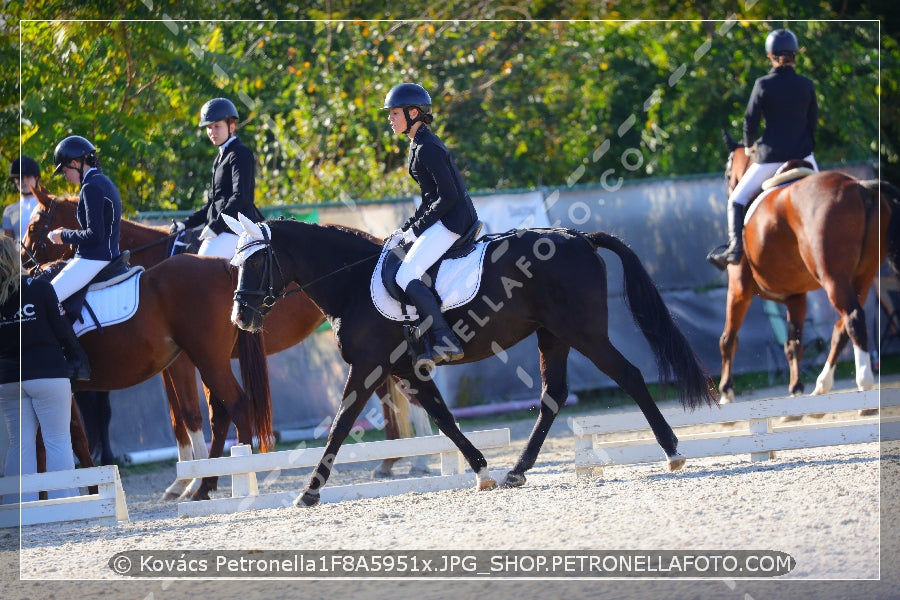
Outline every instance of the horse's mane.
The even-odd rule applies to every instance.
[[[314,224],[296,220],[296,219],[280,217],[280,218],[266,222],[271,225],[281,223],[301,223],[305,225],[321,227],[350,234],[356,238],[369,244],[381,245],[383,240],[369,233],[359,229],[345,225],[324,223],[325,224]]]

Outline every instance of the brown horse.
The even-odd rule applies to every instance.
[[[886,257],[895,272],[900,264],[900,211],[890,205],[897,204],[900,191],[890,183],[874,180],[863,181],[836,171],[824,171],[776,188],[757,199],[744,229],[744,256],[740,264],[728,266],[728,285],[725,327],[720,342],[722,372],[719,389],[722,403],[734,399],[732,364],[736,350],[739,330],[754,295],[786,305],[789,334],[784,347],[790,370],[789,393],[796,396],[805,390],[799,371],[803,353],[802,336],[807,307],[807,292],[822,288],[840,316],[834,326],[830,351],[813,393],[822,394],[831,391],[838,357],[849,339],[853,343],[858,389],[871,389],[874,385],[863,305],[880,266]],[[725,140],[730,152],[725,174],[729,195],[751,163],[753,155],[725,133]]]
[[[207,451],[202,426],[203,420],[197,390],[195,368],[188,356],[183,353],[162,372],[174,434],[176,438],[180,460],[207,458]],[[45,188],[36,191],[40,207],[31,220],[23,245],[40,263],[69,258],[73,252],[70,246],[48,244],[46,237],[48,232],[58,227],[78,228],[76,216],[77,198],[51,196]],[[272,311],[263,334],[265,351],[270,354],[282,351],[295,345],[307,337],[323,323],[325,318],[321,311],[304,292],[290,295]],[[170,256],[173,236],[169,235],[167,227],[154,227],[123,219],[121,223],[120,248],[131,252],[131,263],[147,268],[160,263]],[[387,439],[394,439],[399,436],[398,417],[385,384],[375,392],[381,398]],[[192,494],[200,483],[177,478],[165,491],[163,499],[175,499]],[[389,476],[395,459],[385,461],[372,472],[378,476]],[[427,472],[427,467],[417,462],[410,473]],[[232,350],[232,358],[238,358],[238,348]],[[414,404],[413,409],[422,412],[420,407]]]
[[[207,391],[212,438],[208,456],[217,457],[222,455],[228,429],[233,421],[239,443],[250,444],[257,440],[261,451],[268,451],[274,443],[266,358],[261,336],[240,334],[229,322],[230,306],[229,296],[236,284],[236,275],[227,262],[220,259],[193,255],[179,255],[141,273],[139,285],[139,305],[135,314],[128,320],[84,333],[79,340],[90,358],[91,379],[77,383],[79,389],[106,391],[131,387],[161,372],[182,353],[186,353],[199,371]],[[204,479],[192,497],[196,499],[209,499],[209,491],[216,489],[217,477]],[[236,343],[239,349],[238,355],[243,389],[232,372],[230,358]],[[186,301],[201,309],[191,310]]]

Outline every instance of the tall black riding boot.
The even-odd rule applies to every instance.
[[[744,207],[734,202],[730,202],[727,208],[728,244],[726,248],[718,252],[713,251],[707,257],[710,262],[721,269],[725,269],[728,264],[740,264],[743,254],[743,246],[742,235],[744,215]]]
[[[65,339],[62,344],[70,370],[70,378],[79,381],[88,381],[90,378],[90,369],[89,358],[71,328],[66,329]]]
[[[409,283],[405,291],[417,310],[421,321],[426,323],[430,317],[430,330],[434,343],[429,349],[426,344],[426,352],[419,356],[416,362],[417,368],[421,365],[428,367],[427,363],[436,364],[443,362],[449,362],[463,358],[464,354],[461,343],[448,325],[441,312],[439,304],[433,292],[422,281],[415,279]]]

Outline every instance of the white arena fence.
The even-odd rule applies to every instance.
[[[234,513],[248,510],[286,507],[291,505],[301,490],[276,492],[260,494],[256,474],[316,466],[323,455],[323,447],[252,454],[250,446],[244,444],[231,447],[231,456],[211,459],[178,462],[176,466],[178,478],[192,478],[216,476],[232,476],[232,497],[182,502],[178,506],[178,516],[203,516],[220,513]],[[403,439],[345,444],[339,449],[335,465],[400,457],[441,454],[441,476],[396,479],[321,488],[320,502],[338,502],[346,500],[381,497],[412,492],[422,493],[475,486],[475,475],[470,472],[466,473],[467,464],[454,444],[444,434]],[[467,432],[466,437],[479,449],[510,445],[510,433],[508,428]],[[492,477],[501,481],[506,472],[492,471]]]
[[[101,524],[112,525],[129,520],[125,496],[117,465],[104,466],[0,478],[0,494],[14,494],[20,492],[20,485],[23,493],[87,487],[97,485],[98,494],[84,494],[71,497],[0,505],[0,527],[9,527],[78,520],[98,520]]]
[[[666,409],[661,412],[679,437],[678,452],[688,459],[706,457],[748,454],[750,462],[773,459],[775,451],[900,439],[900,414],[894,409],[900,406],[900,389],[893,388],[881,395],[881,416],[857,417],[856,411],[879,408],[879,390],[842,392],[816,396],[804,396],[762,399],[725,404],[719,407],[697,409],[691,412],[679,407]],[[578,417],[571,421],[576,440],[575,467],[577,476],[582,477],[601,474],[604,466],[639,464],[666,460],[641,411],[631,411],[620,414]],[[797,424],[782,423],[784,417],[851,411],[855,414],[842,420]],[[700,425],[745,422],[747,427],[700,433],[685,433],[683,429]]]

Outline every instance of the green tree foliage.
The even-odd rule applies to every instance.
[[[4,40],[0,156],[5,164],[21,151],[36,157],[48,173],[55,143],[68,134],[85,135],[99,147],[104,169],[115,179],[130,210],[191,209],[203,201],[214,150],[197,124],[199,107],[212,96],[232,98],[241,113],[240,135],[258,154],[257,200],[260,205],[405,196],[415,192],[405,166],[407,142],[390,133],[381,104],[392,84],[416,80],[431,92],[435,107],[435,128],[453,150],[472,189],[556,187],[721,171],[725,157],[721,129],[739,138],[744,107],[754,79],[768,71],[762,43],[774,27],[791,27],[805,48],[797,68],[816,82],[821,106],[816,155],[821,163],[882,159],[886,177],[900,175],[896,31],[887,30],[876,20],[893,9],[883,6],[790,6],[782,2],[643,3],[628,9],[578,0],[508,4],[456,2],[360,3],[317,2],[273,8],[266,3],[126,0],[75,5],[39,0],[25,8],[10,4],[0,32]],[[50,186],[59,192],[65,183],[57,178]]]

